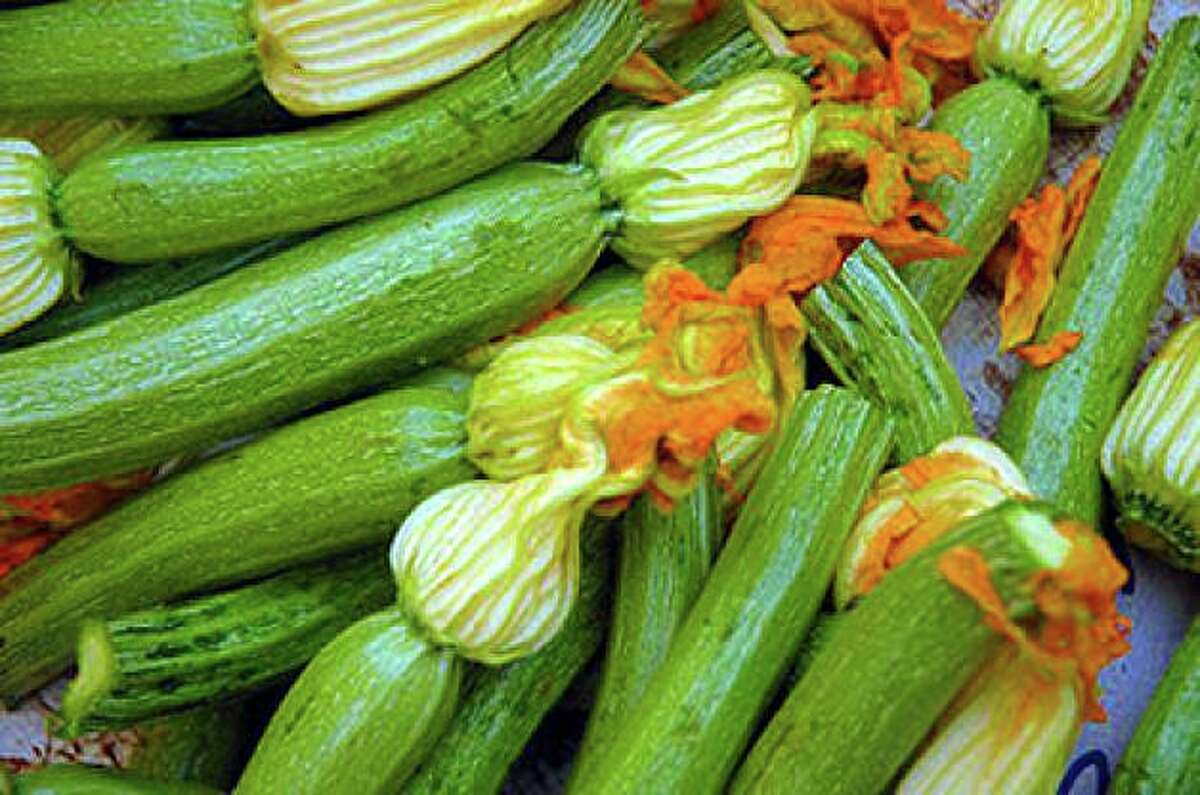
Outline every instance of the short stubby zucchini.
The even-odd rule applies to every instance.
[[[184,294],[51,342],[5,354],[0,360],[0,493],[36,491],[133,470],[278,422],[326,401],[342,398],[458,354],[521,325],[557,303],[582,280],[604,247],[612,222],[593,174],[575,166],[519,164],[422,203],[330,232]]]

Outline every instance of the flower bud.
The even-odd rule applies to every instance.
[[[1104,123],[1109,108],[1122,92],[1146,32],[1152,0],[1007,0],[977,45],[976,59],[984,70],[1009,75],[1024,83],[1033,84],[1048,98],[1059,121],[1070,126]]]
[[[1200,571],[1200,320],[1193,320],[1176,332],[1146,370],[1136,388],[1125,403],[1109,433],[1102,454],[1102,465],[1122,514],[1121,527],[1133,542],[1156,552],[1175,565],[1193,571]]]
[[[579,159],[599,172],[603,190],[620,204],[623,222],[612,247],[631,264],[645,269],[662,259],[682,259],[744,223],[748,218],[773,211],[794,193],[806,169],[817,124],[806,122],[811,97],[802,79],[781,70],[761,70],[730,81],[716,89],[695,94],[672,105],[648,110],[617,111],[602,115],[586,129]]]
[[[504,48],[530,24],[563,10],[572,0],[408,0],[399,3],[392,0],[255,0],[251,16],[257,35],[264,83],[280,103],[297,115],[320,115],[368,108],[448,80]]]
[[[54,225],[50,192],[54,173],[49,162],[32,143],[18,139],[0,139],[0,334],[10,331],[34,319],[49,309],[69,290],[75,290],[79,277],[79,268]]]

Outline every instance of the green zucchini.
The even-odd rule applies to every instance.
[[[452,650],[432,646],[418,636],[399,608],[393,607],[360,620],[322,649],[297,680],[272,719],[234,791],[235,795],[391,795],[430,751],[455,714],[464,663]]]
[[[800,397],[716,564],[662,664],[646,686],[643,701],[627,718],[603,753],[588,758],[574,771],[570,792],[585,795],[597,793],[720,792],[751,737],[758,717],[786,672],[828,588],[840,548],[871,483],[885,461],[892,443],[890,423],[885,414],[851,392],[822,386]]]
[[[1185,639],[1177,649],[1117,767],[1110,791],[1110,795],[1185,795],[1195,790],[1196,782],[1200,780],[1200,749],[1197,745],[1196,730],[1200,707],[1200,618],[1194,618]]]
[[[929,185],[917,185],[918,197],[935,203],[946,213],[949,223],[944,234],[968,252],[959,258],[920,261],[907,264],[900,271],[900,276],[936,330],[944,326],[982,263],[1009,225],[1009,213],[1034,189],[1045,170],[1050,138],[1050,112],[1038,95],[1009,78],[992,77],[963,91],[940,106],[934,115],[929,128],[955,137],[971,154],[968,178],[962,183],[944,175]]]
[[[443,388],[417,388],[391,391],[293,424],[202,463],[160,483],[100,519],[76,531],[42,555],[0,581],[0,698],[20,695],[66,667],[82,620],[108,619],[170,599],[276,572],[289,566],[384,542],[411,508],[437,490],[472,477],[474,470],[465,460],[465,400]]]
[[[322,402],[347,396],[464,352],[527,321],[557,303],[582,279],[605,245],[610,223],[594,175],[578,167],[519,164],[427,201],[327,233],[177,297],[57,340],[0,356],[0,493],[36,491],[148,466],[291,417]]]
[[[196,110],[217,105],[241,94],[260,79],[254,36],[244,0],[89,0],[85,2],[49,3],[0,13],[0,112],[16,115],[71,115],[93,112],[103,115],[149,115]]]
[[[140,776],[107,769],[63,764],[51,766],[11,777],[0,767],[0,795],[219,795],[219,791],[204,785],[187,782],[164,782]]]
[[[115,262],[137,262],[173,258],[236,246],[379,212],[437,194],[506,163],[535,153],[551,139],[567,117],[602,87],[640,42],[642,20],[637,0],[581,0],[570,9],[529,29],[501,55],[459,77],[402,104],[340,123],[294,133],[227,140],[172,142],[133,148],[94,159],[64,179],[54,191],[64,237],[81,251]]]
[[[975,428],[970,404],[942,348],[938,334],[897,275],[892,265],[873,243],[867,242],[849,257],[836,277],[812,290],[802,303],[802,310],[810,325],[810,340],[832,370],[842,381],[877,403],[891,415],[897,435],[892,457],[902,463],[927,453],[939,443],[954,436],[974,434]]]
[[[1026,474],[1035,492],[1088,523],[1096,524],[1101,510],[1101,455],[1104,439],[1118,412],[1146,340],[1150,323],[1161,302],[1168,278],[1176,266],[1200,209],[1200,190],[1181,188],[1200,184],[1200,17],[1187,17],[1176,24],[1163,41],[1106,161],[1098,185],[1060,272],[1059,283],[1042,318],[1037,338],[1042,343],[1061,331],[1081,332],[1080,347],[1052,366],[1038,370],[1026,368],[1018,378],[1000,420],[997,440]]]
[[[167,606],[157,606],[108,620],[85,622],[77,644],[77,674],[63,697],[62,711],[67,735],[124,728],[156,716],[249,693],[273,683],[302,666],[329,641],[356,620],[392,602],[395,587],[386,562],[386,551],[373,547],[364,552],[331,562],[296,569],[253,584]]]
[[[799,682],[759,738],[733,781],[732,793],[807,793],[856,795],[882,792],[970,676],[1007,641],[985,621],[978,605],[943,577],[937,567],[941,555],[955,546],[974,548],[988,561],[992,583],[1012,616],[1029,615],[1036,609],[1027,583],[1036,572],[1060,564],[1070,543],[1054,529],[1049,509],[1011,501],[965,523],[892,572],[851,610],[830,624],[829,631]]]
[[[578,601],[559,634],[541,651],[503,667],[477,666],[469,671],[459,708],[442,738],[401,792],[407,795],[486,795],[501,791],[511,765],[516,760],[550,708],[558,702],[565,690],[600,648],[608,622],[611,566],[611,535],[594,522],[582,532],[581,569]]]
[[[208,705],[140,724],[133,729],[136,739],[123,762],[122,769],[144,777],[164,782],[195,782],[225,790],[233,784],[242,762],[243,743],[247,738],[246,724],[247,712],[244,702],[235,702],[230,704]]]
[[[589,757],[603,754],[627,716],[637,709],[655,672],[659,669],[676,634],[709,574],[722,529],[718,511],[716,487],[708,476],[703,478],[693,493],[670,513],[664,513],[649,496],[642,496],[626,514],[621,527],[621,547],[612,621],[600,690],[591,711],[584,739],[573,764],[586,768]]]
[[[88,283],[82,300],[62,302],[52,311],[14,332],[0,336],[0,352],[14,349],[60,337],[175,296],[221,277],[255,261],[283,250],[300,239],[297,235],[263,242],[234,252],[223,252],[177,262],[164,262],[137,268],[114,269],[109,277],[93,282],[94,269],[89,268]]]

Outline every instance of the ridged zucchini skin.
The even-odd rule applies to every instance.
[[[446,389],[430,388],[392,391],[290,425],[165,480],[104,517],[76,531],[42,555],[0,581],[0,699],[20,695],[66,667],[82,620],[111,618],[170,599],[276,572],[288,567],[387,541],[408,511],[436,490],[472,477],[475,471],[465,460],[465,401]]]
[[[838,553],[874,476],[884,464],[892,442],[890,422],[884,413],[850,391],[821,387],[802,396],[784,426],[783,435],[751,493],[705,585],[679,631],[666,658],[645,689],[645,696],[605,751],[574,771],[572,795],[666,793],[721,793],[755,728],[756,720],[784,676],[828,588]]]
[[[533,655],[502,667],[478,666],[468,671],[458,710],[448,728],[419,769],[400,791],[404,795],[486,795],[500,792],[512,766],[549,710],[557,703],[568,686],[600,648],[608,622],[611,593],[611,535],[602,522],[593,520],[585,527],[581,553],[582,565],[578,601],[559,634],[545,648]]]
[[[227,704],[207,705],[144,723],[136,727],[137,741],[127,755],[122,769],[147,778],[169,782],[193,782],[225,790],[233,785],[243,760],[243,743],[247,740],[246,722],[247,712],[242,701]]]
[[[892,458],[903,463],[928,452],[939,443],[954,436],[974,434],[975,428],[970,404],[945,354],[937,332],[901,281],[894,267],[874,244],[867,242],[849,257],[836,277],[810,291],[801,308],[810,325],[810,340],[839,379],[879,405],[891,415],[897,435]]]
[[[1196,782],[1200,780],[1200,749],[1197,745],[1196,731],[1200,721],[1200,619],[1194,619],[1182,644],[1178,647],[1118,766],[1110,790],[1110,795],[1186,795],[1195,791]]]
[[[934,115],[929,128],[954,136],[971,154],[969,178],[963,183],[944,176],[927,186],[917,186],[920,198],[936,203],[946,214],[950,222],[945,235],[968,250],[961,258],[917,261],[904,266],[899,274],[936,329],[945,325],[986,256],[993,249],[1008,225],[1010,212],[1033,190],[1045,170],[1050,134],[1050,113],[1040,97],[1008,78],[992,77],[963,91],[940,106]]]
[[[758,69],[777,64],[781,59],[776,58],[757,35],[749,28],[743,2],[723,2],[717,13],[689,32],[666,45],[657,55],[660,64],[679,83],[692,90],[703,90],[715,87],[727,79]]]
[[[452,650],[434,648],[419,637],[398,608],[392,607],[358,621],[323,649],[300,676],[273,717],[233,794],[237,795],[393,795],[438,740],[456,710],[464,663]]]
[[[967,522],[894,571],[850,611],[829,624],[828,632],[799,682],[754,745],[733,782],[731,793],[777,793],[825,795],[858,795],[882,791],[976,669],[1007,641],[986,623],[978,605],[945,579],[936,567],[940,555],[959,544],[978,550],[988,562],[992,583],[1012,613],[1020,615],[1035,609],[1026,582],[1043,566],[1020,540],[1019,523],[1032,511],[1050,518],[1047,507],[1008,503]]]
[[[648,495],[640,498],[624,516],[620,534],[621,546],[612,619],[600,690],[592,707],[584,740],[575,758],[575,765],[586,766],[588,757],[602,754],[629,715],[638,708],[649,682],[665,658],[673,640],[709,574],[722,530],[716,488],[709,477],[703,478],[695,490],[670,513],[664,513]]]
[[[247,694],[271,684],[307,663],[324,645],[358,619],[393,602],[395,589],[384,549],[374,548],[334,561],[298,568],[255,583],[170,605],[152,607],[105,621],[89,622],[78,645],[78,674],[63,701],[64,732],[71,735],[125,728],[154,717]]]
[[[0,493],[36,491],[144,467],[270,425],[326,401],[342,398],[466,351],[516,327],[559,302],[582,279],[604,247],[610,224],[593,174],[580,168],[527,163],[513,166],[425,202],[329,232],[185,294],[60,339],[0,356]]]
[[[1188,17],[1176,24],[1163,41],[1105,162],[1098,186],[1059,274],[1059,283],[1042,318],[1037,339],[1043,342],[1062,330],[1084,334],[1078,348],[1051,367],[1022,371],[1000,420],[997,440],[1024,472],[1035,492],[1094,526],[1101,511],[1101,449],[1132,378],[1152,320],[1200,210],[1200,78],[1200,17]]]
[[[65,237],[85,252],[115,262],[138,262],[197,254],[318,227],[394,208],[439,193],[509,162],[534,154],[549,141],[569,115],[600,89],[640,42],[642,18],[637,0],[581,0],[572,9],[533,26],[503,52],[459,78],[394,107],[329,126],[282,135],[207,141],[171,142],[132,148],[90,162],[58,184],[56,204]]]
[[[218,105],[242,93],[260,79],[255,44],[244,0],[89,0],[85,2],[53,3],[5,11],[0,17],[0,113],[48,116],[94,113],[101,115],[151,115],[188,112]]]
[[[163,782],[137,775],[101,768],[93,768],[76,765],[60,764],[10,777],[0,767],[0,792],[4,795],[220,795],[219,791],[204,785],[187,782]]]
[[[188,260],[157,263],[137,268],[122,268],[92,285],[90,267],[83,300],[62,302],[50,312],[16,331],[0,337],[0,353],[69,334],[191,290],[265,257],[283,250],[302,238],[292,236],[263,242],[238,251],[212,254]]]

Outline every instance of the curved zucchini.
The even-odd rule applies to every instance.
[[[57,186],[57,208],[64,236],[80,250],[114,262],[137,262],[168,259],[236,246],[380,212],[437,194],[502,165],[537,152],[580,105],[599,90],[638,45],[642,19],[636,0],[581,0],[574,7],[529,29],[499,56],[454,80],[400,105],[343,122],[295,133],[226,140],[173,142],[137,147],[90,161]]]
[[[24,327],[0,337],[0,353],[33,344],[64,336],[183,293],[214,280],[258,260],[279,252],[299,241],[300,237],[293,236],[267,241],[232,253],[224,252],[178,262],[164,262],[137,268],[124,268],[116,270],[103,280],[92,283],[92,269],[89,269],[88,284],[81,301],[67,301]]]
[[[249,693],[273,683],[302,666],[330,640],[355,621],[393,601],[394,589],[384,550],[374,548],[350,557],[292,570],[263,581],[169,606],[156,606],[105,621],[86,622],[77,645],[77,674],[63,697],[62,712],[67,735],[124,728],[156,716]]]
[[[286,567],[385,541],[411,507],[441,488],[470,478],[475,471],[465,460],[464,400],[445,389],[428,388],[391,391],[293,424],[216,457],[160,483],[100,519],[76,531],[42,555],[0,581],[0,698],[22,694],[66,667],[82,620],[108,619],[173,598],[275,572]]]
[[[994,587],[1012,616],[1025,616],[1037,609],[1027,587],[1030,577],[1052,565],[1052,555],[1043,551],[1041,537],[1048,537],[1047,547],[1069,544],[1054,528],[1049,509],[1011,501],[965,523],[892,572],[853,609],[829,624],[828,632],[798,683],[750,751],[731,788],[732,793],[783,793],[837,795],[882,792],[964,684],[1007,640],[984,620],[978,605],[942,576],[937,565],[943,552],[960,545],[977,550],[988,563]]]
[[[450,725],[424,763],[400,791],[406,795],[486,795],[500,792],[510,769],[545,716],[600,647],[608,624],[611,565],[611,534],[594,524],[582,533],[580,590],[574,609],[557,636],[541,651],[503,667],[479,666],[469,671],[461,702]]]
[[[695,490],[670,513],[664,513],[649,496],[642,496],[622,519],[620,556],[612,620],[600,689],[591,711],[584,739],[573,764],[585,768],[589,757],[603,754],[627,717],[639,707],[651,679],[664,660],[674,638],[709,573],[722,530],[715,486],[709,477],[703,477]]]
[[[1200,190],[1180,189],[1200,183],[1200,17],[1188,17],[1178,22],[1163,41],[1103,168],[1098,186],[1060,271],[1059,282],[1040,324],[1037,341],[1044,342],[1060,332],[1081,332],[1079,347],[1048,369],[1025,369],[1018,378],[999,425],[997,440],[1026,474],[1035,492],[1089,523],[1096,524],[1101,510],[1101,451],[1144,347],[1149,326],[1200,210]]]
[[[1195,618],[1182,644],[1177,649],[1117,768],[1109,795],[1184,795],[1193,791],[1200,778],[1200,754],[1196,742],[1196,727],[1200,709],[1200,618]]]
[[[645,697],[616,733],[610,745],[574,771],[570,792],[580,795],[659,792],[720,793],[752,735],[758,716],[785,674],[827,590],[841,546],[872,481],[885,462],[892,442],[890,420],[870,403],[848,391],[823,386],[800,397],[713,570],[664,661],[645,688]]]
[[[896,274],[896,270],[874,244],[867,242],[848,258],[836,277],[812,290],[801,306],[810,325],[811,343],[841,380],[878,404],[891,415],[897,434],[892,457],[902,463],[925,454],[945,439],[976,432],[970,404],[945,354],[937,333]]]
[[[90,0],[86,2],[50,3],[0,13],[0,112],[19,115],[72,115],[92,111],[107,115],[148,115],[204,109],[234,98],[259,80],[254,36],[244,0]],[[97,63],[96,51],[104,52],[102,66]]]
[[[326,401],[341,398],[458,354],[514,328],[557,303],[582,279],[604,246],[609,224],[594,176],[576,167],[519,164],[417,205],[330,232],[183,295],[49,343],[0,356],[0,493],[34,491],[144,467],[277,422]]]
[[[450,650],[435,648],[418,637],[399,608],[390,608],[360,620],[320,651],[292,687],[268,726],[233,795],[388,795],[395,792],[436,743],[456,710],[464,662]],[[345,751],[353,751],[354,765],[337,764]]]
[[[187,782],[164,782],[140,776],[107,769],[62,764],[9,777],[0,767],[0,794],[10,795],[219,795],[219,791],[204,785]]]
[[[950,220],[944,235],[968,250],[961,258],[913,262],[900,269],[900,276],[937,330],[944,326],[988,253],[993,249],[1008,226],[1010,213],[1034,188],[1044,172],[1050,139],[1050,113],[1040,97],[1009,78],[992,77],[954,96],[936,110],[929,128],[954,136],[971,154],[969,176],[963,183],[944,176],[929,185],[917,185],[918,197],[936,203]]]

